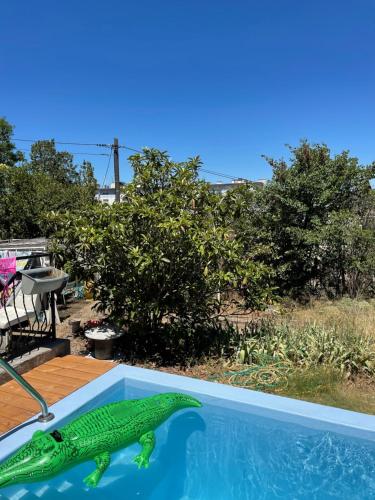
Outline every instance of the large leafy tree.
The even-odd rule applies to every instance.
[[[263,233],[266,232],[265,242],[273,247],[272,264],[277,272],[277,283],[281,291],[298,295],[304,290],[311,290],[322,284],[330,270],[328,262],[332,259],[344,263],[338,250],[343,248],[343,241],[341,237],[341,245],[332,243],[332,230],[328,231],[328,227],[334,229],[336,224],[341,226],[349,212],[357,222],[373,209],[373,199],[371,191],[370,180],[374,177],[375,165],[361,166],[356,158],[350,157],[347,150],[333,157],[326,145],[311,145],[305,141],[295,148],[290,147],[291,161],[267,159],[273,169],[273,178],[262,193],[261,201]],[[341,268],[341,280],[345,280],[346,269]],[[345,286],[340,286],[338,290],[345,293]],[[360,221],[356,225],[360,235]]]
[[[95,199],[96,191],[97,193],[98,184],[94,174],[94,169],[91,162],[84,160],[82,164],[79,169],[79,178],[80,194],[81,200],[80,202],[82,206],[92,205]]]
[[[159,151],[146,149],[143,153],[130,157],[134,170],[134,180],[125,187],[123,202],[110,207],[100,205],[79,214],[68,214],[52,218],[58,252],[62,254],[71,272],[92,282],[94,295],[101,308],[107,311],[116,319],[142,326],[143,332],[159,332],[165,323],[173,321],[191,325],[203,324],[211,320],[220,308],[219,293],[228,290],[236,291],[248,307],[260,308],[268,300],[267,271],[263,265],[254,263],[252,259],[245,255],[241,243],[232,237],[232,229],[219,214],[220,197],[212,193],[208,184],[198,180],[199,158],[180,163],[172,162],[167,154]]]
[[[78,210],[94,203],[95,199],[96,185],[92,164],[86,161],[80,166],[76,166],[70,153],[56,150],[54,141],[39,141],[32,145],[29,163],[24,160],[20,163],[23,158],[15,149],[11,141],[12,127],[4,120],[0,120],[0,174],[0,238],[30,238],[45,235],[46,231],[44,219],[46,214],[51,211],[59,212],[69,210]]]
[[[320,284],[329,297],[338,297],[348,295],[354,298],[360,295],[373,295],[375,288],[374,284],[375,270],[375,232],[373,227],[364,224],[363,216],[347,210],[330,213],[328,222],[322,226],[317,236],[316,242],[319,246],[320,254],[319,262]]]
[[[44,140],[35,142],[31,147],[30,160],[28,164],[29,168],[32,173],[43,174],[53,177],[57,181],[63,184],[73,184],[79,182],[79,175],[73,161],[73,154],[63,151],[57,151],[54,140],[51,140]]]

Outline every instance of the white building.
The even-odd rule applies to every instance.
[[[226,183],[221,182],[211,183],[212,190],[217,193],[222,194],[222,195],[231,190],[232,190],[240,185],[249,183],[255,187],[264,187],[264,185],[268,182],[265,180],[250,181],[243,179],[239,178],[234,180],[230,182],[224,182]]]
[[[115,185],[113,182],[110,186],[106,186],[99,188],[97,192],[95,198],[99,201],[111,205],[115,202]],[[248,183],[249,181],[240,178],[227,183],[218,182],[214,183],[210,183],[213,191],[217,193],[224,194],[229,191],[239,186],[239,185]],[[256,181],[250,181],[251,184],[258,187],[264,187],[268,180],[261,179]],[[126,183],[120,183],[120,186],[124,186]]]
[[[102,188],[98,188],[97,192],[95,196],[96,200],[111,205],[115,202],[115,184],[113,183],[109,186],[103,186]],[[125,184],[124,183],[120,183],[120,187],[121,187]],[[121,193],[120,195],[120,199],[122,197]]]

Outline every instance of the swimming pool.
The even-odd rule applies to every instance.
[[[88,490],[82,480],[95,468],[92,461],[75,467],[47,482],[14,486],[0,490],[0,498],[16,500],[42,499],[121,498],[127,499],[178,500],[301,499],[366,499],[375,498],[375,417],[207,382],[126,366],[119,366],[53,406],[56,419],[48,424],[33,423],[22,428],[0,441],[0,462],[30,438],[35,429],[51,430],[60,427],[78,415],[109,402],[142,397],[162,392],[187,392],[198,398],[204,404],[202,408],[187,409],[175,414],[156,431],[156,447],[152,456],[150,468],[139,470],[132,460],[139,450],[138,444],[113,454],[111,464],[96,489]]]

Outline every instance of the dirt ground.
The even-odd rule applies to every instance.
[[[91,300],[84,299],[86,300],[74,301],[69,301],[66,306],[58,306],[58,310],[60,318],[61,324],[57,325],[56,332],[57,338],[65,338],[70,340],[71,354],[78,355],[87,355],[90,351],[89,349],[90,345],[86,340],[81,332],[77,334],[72,334],[72,328],[70,324],[70,320],[80,320],[81,329],[88,320],[101,318],[104,317],[92,309],[95,303]]]

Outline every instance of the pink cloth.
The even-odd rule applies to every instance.
[[[9,296],[10,292],[9,288],[6,284],[12,275],[16,273],[16,257],[6,257],[4,258],[0,258],[0,278],[2,283],[4,287],[0,293],[0,308],[3,306]]]
[[[16,272],[16,257],[6,257],[4,258],[0,258],[0,274],[2,278],[4,277],[8,278],[9,277]]]

